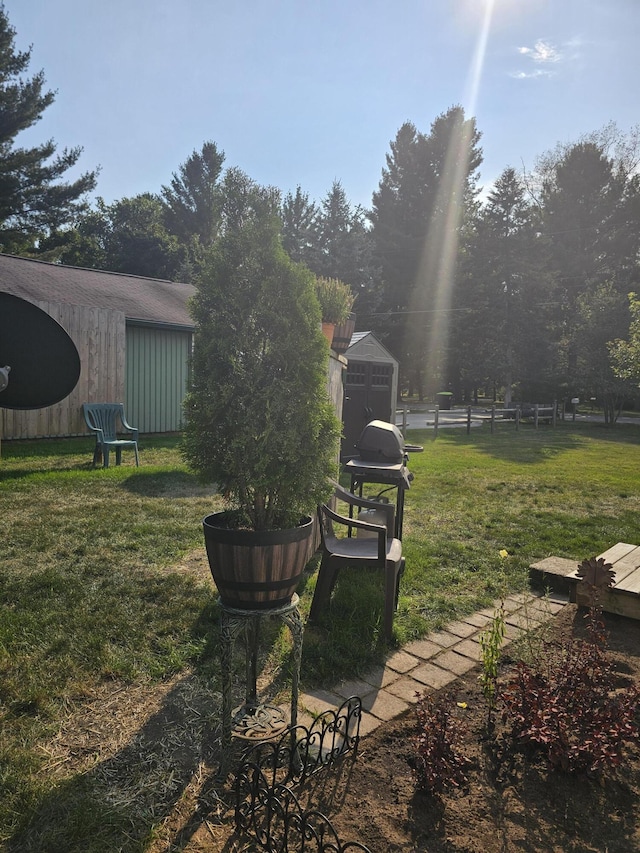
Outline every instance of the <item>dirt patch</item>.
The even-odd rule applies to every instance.
[[[451,794],[435,797],[416,792],[411,766],[413,751],[411,741],[416,729],[413,711],[364,739],[351,779],[351,795],[333,821],[343,839],[357,839],[375,851],[424,851],[430,853],[511,853],[566,853],[570,852],[625,853],[640,850],[640,759],[637,749],[629,754],[629,763],[623,770],[607,775],[604,780],[582,776],[569,776],[549,768],[545,760],[504,748],[499,725],[493,739],[486,736],[486,708],[475,671],[457,683],[456,701],[467,706],[456,710],[465,732],[462,751],[471,761],[468,786]],[[608,616],[609,643],[621,684],[640,683],[640,623]],[[554,621],[554,632],[582,630],[582,615],[571,605]]]

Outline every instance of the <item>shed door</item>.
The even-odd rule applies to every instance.
[[[342,444],[342,457],[353,454],[356,443],[363,429],[372,420],[377,419],[387,422],[393,422],[392,391],[393,365],[389,363],[350,361],[348,365],[345,380],[343,414],[343,426],[344,438]]]
[[[182,405],[186,392],[192,336],[190,332],[150,328],[128,325],[126,331],[126,398],[125,411],[128,422],[142,433],[158,433],[179,431],[182,427]]]

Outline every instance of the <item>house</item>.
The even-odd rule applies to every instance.
[[[0,289],[33,303],[57,320],[73,340],[80,355],[81,373],[74,391],[59,403],[46,409],[17,411],[0,408],[0,434],[4,439],[80,435],[87,433],[82,414],[82,402],[124,402],[128,421],[144,433],[178,432],[182,425],[182,404],[187,388],[188,366],[192,347],[194,326],[188,310],[188,301],[196,288],[188,284],[67,266],[0,254]],[[36,348],[38,340],[30,342]]]

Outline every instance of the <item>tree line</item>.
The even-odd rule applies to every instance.
[[[597,399],[612,424],[624,403],[635,400],[640,382],[637,291],[640,268],[640,127],[624,135],[614,124],[543,153],[530,173],[508,166],[486,193],[480,185],[481,135],[475,120],[455,104],[423,131],[406,121],[391,142],[369,210],[351,203],[338,180],[318,203],[299,186],[289,193],[266,187],[274,215],[278,215],[283,246],[293,260],[305,264],[316,274],[349,282],[356,296],[357,328],[372,330],[401,363],[401,389],[422,399],[448,389],[461,401],[473,401],[479,393],[540,402],[573,397]],[[236,167],[225,167],[225,154],[209,140],[183,162],[160,189],[108,203],[87,200],[98,184],[98,170],[88,171],[70,182],[64,178],[82,155],[79,147],[58,152],[52,140],[29,149],[16,145],[18,134],[35,123],[53,100],[42,73],[27,77],[31,51],[15,51],[15,31],[0,6],[0,251],[54,262],[172,280],[196,281],[209,251],[243,207],[242,200],[255,184]]]

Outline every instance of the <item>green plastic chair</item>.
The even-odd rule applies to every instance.
[[[122,448],[134,448],[136,467],[139,467],[138,440],[138,429],[131,426],[126,422],[123,403],[83,403],[84,418],[88,428],[96,434],[96,441],[93,460],[94,468],[102,456],[104,469],[109,467],[110,450],[115,448],[116,456],[116,465],[120,465]],[[117,428],[119,419],[123,430],[131,433],[131,438],[119,438]]]

